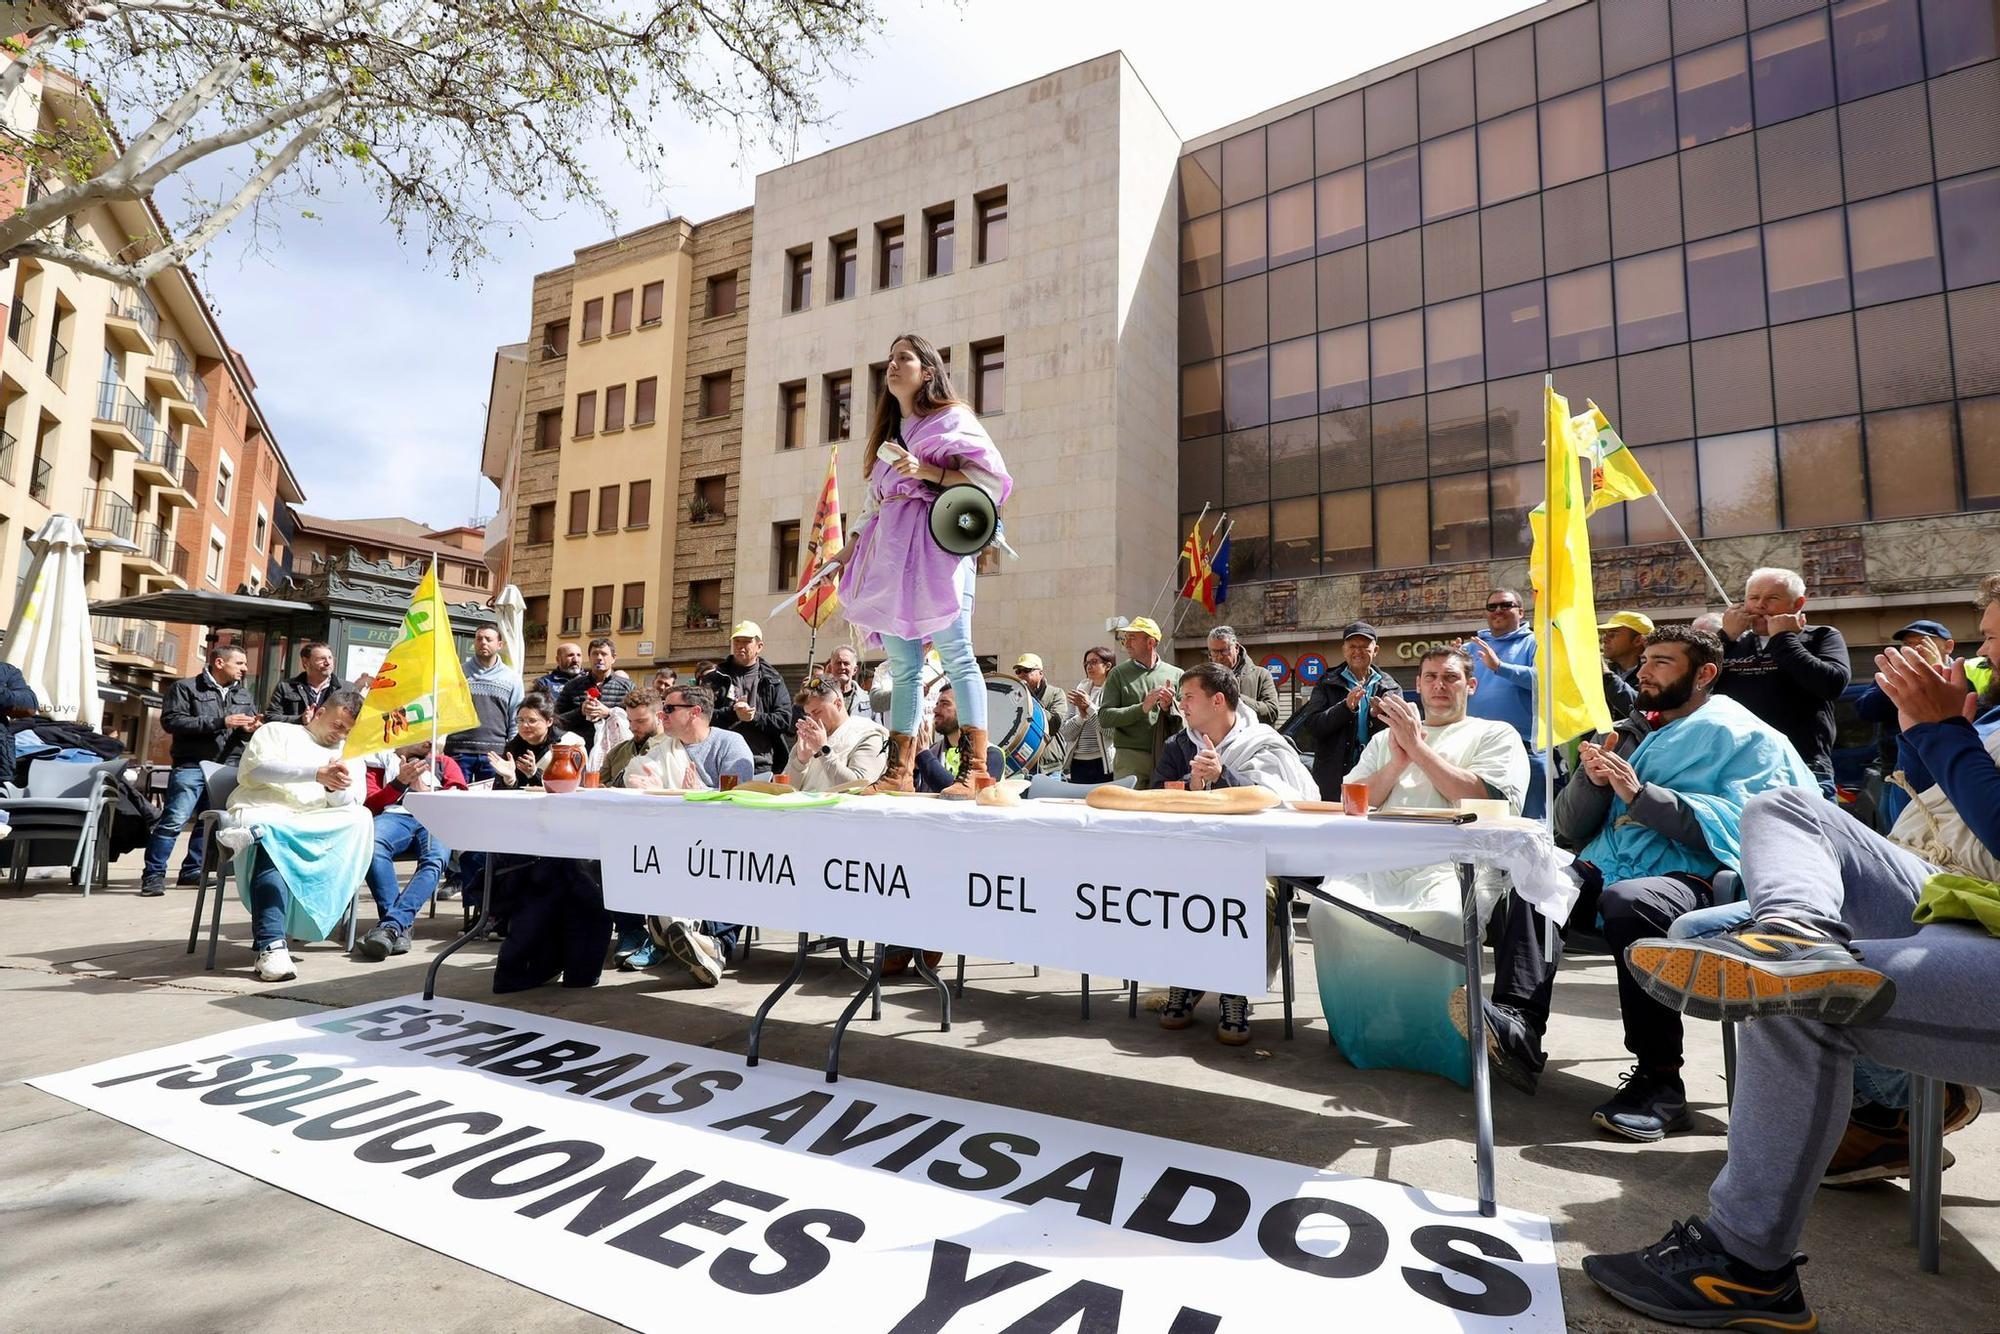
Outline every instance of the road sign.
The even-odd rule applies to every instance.
[[[1282,684],[1290,677],[1291,669],[1285,658],[1280,655],[1273,655],[1264,660],[1263,666],[1272,678],[1274,684]]]
[[[1308,684],[1316,684],[1324,677],[1327,667],[1326,659],[1316,653],[1308,653],[1299,659],[1297,669],[1301,680]]]

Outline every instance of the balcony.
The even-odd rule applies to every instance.
[[[66,386],[66,373],[68,354],[68,348],[60,339],[52,336],[50,340],[45,365],[45,372],[49,380],[60,388]]]
[[[86,536],[113,537],[129,542],[133,540],[135,529],[135,512],[129,501],[108,488],[95,487],[84,490],[80,521]]]
[[[115,662],[158,669],[171,668],[178,662],[179,643],[158,623],[127,618],[92,616],[90,620],[92,637],[100,651]]]
[[[33,338],[35,319],[33,312],[22,302],[21,295],[17,292],[14,304],[10,308],[7,334],[8,338],[31,362],[34,358]]]
[[[180,490],[189,497],[188,505],[193,506],[195,496],[199,497],[201,474],[199,469],[189,458],[183,465],[180,480]]]
[[[112,448],[137,453],[144,453],[144,434],[154,425],[144,404],[120,382],[114,379],[101,381],[91,430],[94,437]]]
[[[169,578],[174,547],[171,535],[156,522],[151,520],[142,520],[136,524],[132,539],[140,550],[127,555],[127,564],[136,564],[143,573]]]
[[[185,588],[190,580],[191,554],[186,546],[175,545],[170,566],[171,576],[181,581]]]
[[[31,499],[44,505],[49,505],[52,480],[52,465],[49,460],[38,455],[35,459],[29,484],[29,494]]]
[[[14,455],[18,441],[13,434],[0,427],[0,481],[12,483]]]
[[[176,489],[180,486],[183,450],[181,443],[167,429],[156,426],[151,428],[143,440],[143,448],[134,461],[134,477],[136,482],[158,489]],[[186,503],[192,506],[192,496]]]
[[[136,352],[151,357],[157,352],[159,336],[159,313],[150,296],[141,291],[122,289],[114,293],[110,309],[105,318],[106,341],[128,352]]]
[[[195,372],[193,361],[177,340],[165,338],[145,370],[147,383],[161,398],[167,420],[186,419],[201,427],[207,426],[207,388]]]

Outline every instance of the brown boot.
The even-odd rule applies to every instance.
[[[942,798],[968,800],[975,797],[979,786],[976,780],[988,776],[986,765],[986,754],[988,746],[988,733],[986,729],[967,727],[962,730],[960,746],[961,769],[957,780],[939,794]]]
[[[892,733],[889,739],[886,768],[880,779],[860,790],[862,794],[901,793],[914,793],[913,769],[916,740],[911,734]]]

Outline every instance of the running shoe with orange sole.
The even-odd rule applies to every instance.
[[[1894,981],[1868,965],[1849,947],[1828,937],[1803,931],[1786,922],[1752,920],[1726,933],[1702,939],[1647,939],[1628,946],[1625,958],[1635,978],[1648,995],[1668,1007],[1699,1018],[1734,1021],[1774,1016],[1805,1017],[1832,1024],[1866,1023],[1880,1017],[1894,1003]]]

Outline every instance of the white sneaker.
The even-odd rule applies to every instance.
[[[258,951],[255,972],[258,979],[272,982],[290,980],[297,978],[297,970],[286,945],[281,943]]]
[[[674,957],[684,964],[695,981],[703,987],[716,987],[727,962],[716,939],[700,931],[687,919],[673,919],[668,928],[669,948]]]

